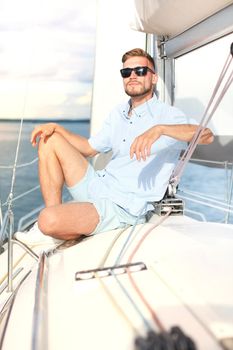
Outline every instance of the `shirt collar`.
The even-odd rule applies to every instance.
[[[148,111],[150,111],[153,104],[157,102],[157,97],[154,92],[152,98],[140,105],[133,109],[135,117],[142,117],[148,113]],[[129,99],[127,103],[123,106],[123,109],[122,113],[124,117],[128,119],[130,118],[128,115],[129,111],[131,107],[131,99]]]

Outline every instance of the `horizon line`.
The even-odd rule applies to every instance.
[[[70,119],[64,118],[27,118],[23,119],[23,122],[39,122],[48,121],[55,122],[53,121],[60,122],[65,122],[65,121],[69,122],[73,122],[82,121],[82,122],[86,121],[90,121],[90,118],[86,117],[87,118],[79,118],[75,119],[75,118]],[[0,118],[0,122],[8,122],[19,121],[22,119],[18,118]]]

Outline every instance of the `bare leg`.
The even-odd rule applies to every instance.
[[[67,240],[76,238],[83,234],[87,235],[93,232],[97,225],[99,221],[99,216],[93,204],[89,203],[73,203],[71,202],[43,209],[40,215],[38,221],[39,227],[44,234],[49,235],[55,238]]]
[[[54,133],[45,143],[41,139],[39,146],[39,175],[42,194],[44,199],[46,208],[40,214],[38,220],[39,227],[43,233],[61,239],[72,239],[82,234],[90,234],[95,228],[99,221],[99,216],[94,206],[90,203],[70,203],[62,204],[62,189],[65,182],[68,186],[72,186],[79,182],[85,174],[88,166],[87,160],[68,142],[61,135]]]
[[[42,194],[46,207],[57,205],[62,203],[62,189],[65,182],[68,186],[72,186],[82,179],[86,172],[88,165],[87,160],[68,142],[61,136],[55,133],[44,144],[44,140],[40,141],[39,148],[39,176]]]

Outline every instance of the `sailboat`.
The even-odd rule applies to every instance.
[[[173,193],[157,206],[149,222],[107,232],[62,243],[57,246],[50,244],[27,246],[14,240],[11,223],[12,215],[11,210],[1,227],[7,231],[8,239],[3,245],[0,261],[0,350],[44,350],[109,349],[113,350],[170,349],[233,350],[233,224],[201,222],[185,214],[184,201]],[[120,42],[118,48],[114,39],[114,50],[110,53],[116,57],[119,50],[124,51],[133,47],[146,47],[149,52],[160,57],[159,66],[161,85],[157,87],[164,101],[169,101],[173,95],[171,80],[173,76],[171,69],[173,59],[232,32],[233,1],[188,2],[184,0],[164,1],[137,0],[130,2],[100,0],[98,5],[97,45],[92,110],[91,133],[96,132],[101,124],[100,116],[122,96],[117,91],[119,84],[113,76],[120,57],[103,59],[103,50],[108,50],[109,34],[114,26]],[[114,93],[109,99],[104,96],[105,105],[100,103],[103,91],[100,86],[102,78],[113,79]],[[109,62],[113,75],[101,76],[101,67]],[[104,166],[107,157],[94,160],[96,168]],[[134,14],[134,21],[129,23],[130,14]],[[225,210],[232,211],[230,203]]]

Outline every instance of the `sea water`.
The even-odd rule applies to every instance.
[[[226,212],[218,210],[219,202],[228,201],[231,190],[231,170],[226,171],[223,167],[216,168],[193,163],[189,163],[186,167],[179,186],[179,192],[187,197],[191,195],[186,192],[194,191],[196,195],[191,197],[193,201],[185,200],[185,209],[188,214],[199,220],[204,220],[222,222],[228,221],[233,223],[232,215],[227,216]],[[3,215],[6,211],[7,205],[7,201],[12,185],[12,169],[10,166],[14,164],[16,155],[16,150],[20,126],[20,121],[0,121],[0,197],[2,205]],[[40,188],[23,197],[20,196],[38,185],[38,162],[36,161],[29,166],[17,167],[13,191],[14,198],[20,198],[13,202],[13,210],[15,221],[15,228],[17,228],[18,220],[32,210],[43,204]],[[35,126],[38,125],[39,121],[24,121],[22,131],[17,162],[18,165],[24,165],[31,162],[37,158],[37,148],[32,147],[30,141],[30,135]],[[58,121],[61,125],[70,130],[88,138],[89,134],[90,123],[88,119],[83,121]],[[213,198],[212,203],[213,207],[207,207],[199,202],[207,203],[207,199],[203,199],[203,195]]]
[[[19,149],[17,163],[16,175],[13,190],[14,198],[20,197],[13,202],[13,210],[15,222],[15,229],[17,229],[18,220],[32,210],[43,204],[40,188],[28,194],[27,196],[21,197],[22,194],[29,191],[38,185],[38,174],[37,149],[31,146],[30,137],[32,131],[36,125],[46,122],[47,121],[24,121],[19,145]],[[20,121],[0,121],[0,198],[2,205],[3,215],[6,211],[7,205],[7,200],[12,187],[12,165],[14,164],[16,156],[16,151],[20,127]],[[89,120],[82,120],[80,121],[59,121],[59,124],[71,131],[79,134],[88,138],[90,124]],[[33,162],[35,159],[35,162],[28,166],[24,166],[25,164]]]

